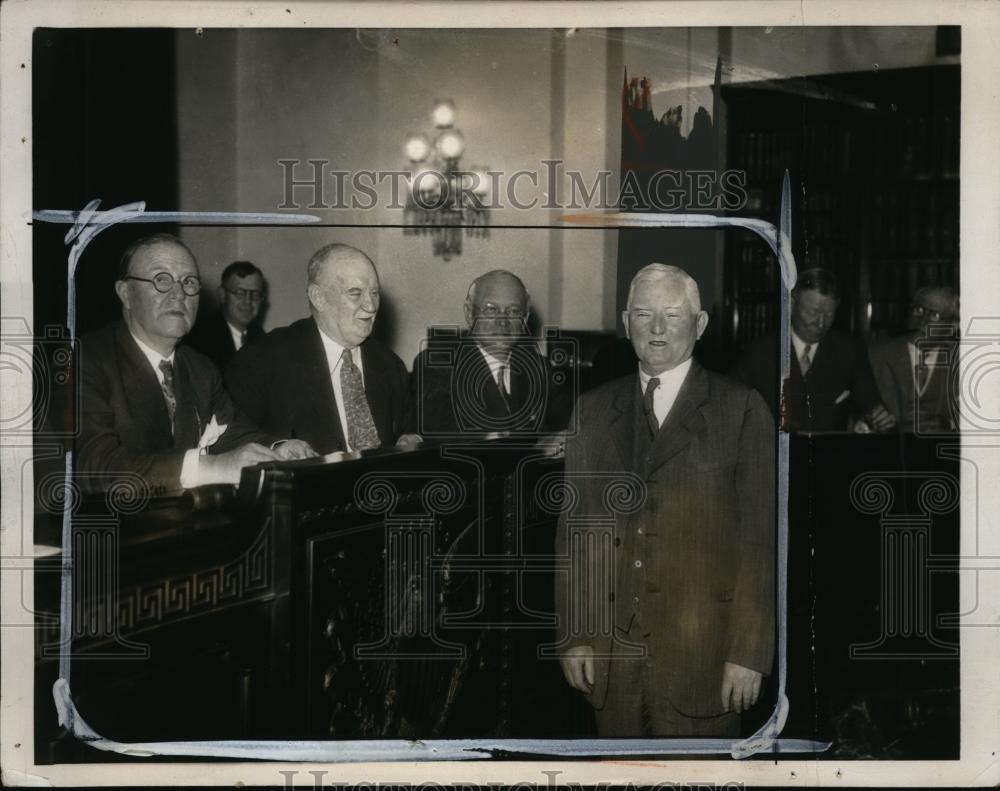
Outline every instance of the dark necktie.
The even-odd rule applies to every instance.
[[[381,444],[366,397],[360,371],[353,361],[350,350],[344,349],[340,374],[341,386],[348,432],[347,440],[351,450],[365,450],[378,448]]]
[[[660,425],[654,409],[654,394],[661,381],[658,378],[654,377],[649,380],[643,397],[644,411],[651,435],[654,439],[658,432]]]
[[[247,331],[245,330],[240,333],[240,337],[239,344],[237,351],[241,349],[245,346],[247,339]]]
[[[164,359],[159,362],[159,368],[163,376],[163,380],[161,386],[165,399],[172,430],[173,432],[173,427],[177,404],[175,387],[174,370],[173,364],[167,360]]]

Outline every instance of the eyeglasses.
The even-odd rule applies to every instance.
[[[232,295],[238,300],[242,301],[248,299],[253,303],[260,303],[263,299],[263,291],[251,290],[241,288],[233,289],[225,288],[226,291]]]
[[[157,291],[165,294],[171,292],[175,284],[179,283],[184,294],[188,296],[194,296],[200,293],[201,287],[201,282],[199,277],[195,275],[188,275],[176,280],[170,273],[162,272],[157,274],[152,278],[144,278],[136,276],[125,276],[122,280],[134,280],[152,283]]]
[[[476,311],[479,315],[488,318],[494,318],[503,317],[513,319],[523,319],[527,314],[527,310],[519,305],[511,305],[504,308],[492,303],[487,303],[481,306],[477,306]]]
[[[923,317],[927,317],[934,321],[940,321],[943,317],[942,313],[920,305],[914,305],[912,308],[913,315]]]

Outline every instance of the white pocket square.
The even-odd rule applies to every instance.
[[[850,390],[845,390],[835,399],[835,404],[839,404],[846,400],[850,395]]]

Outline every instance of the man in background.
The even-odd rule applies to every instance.
[[[684,736],[737,736],[740,712],[757,702],[763,676],[771,671],[774,647],[775,431],[765,403],[754,390],[703,368],[690,357],[708,322],[695,281],[680,267],[651,264],[638,271],[631,284],[622,323],[639,359],[638,370],[581,395],[576,410],[577,433],[567,437],[565,483],[575,494],[571,511],[562,515],[557,532],[556,554],[571,559],[571,573],[557,575],[556,607],[564,634],[561,663],[568,684],[585,694],[594,707],[601,737]],[[601,526],[604,518],[613,518],[613,528]]]
[[[951,379],[959,316],[959,299],[954,289],[940,286],[930,286],[919,289],[914,295],[906,334],[873,345],[870,349],[871,364],[882,399],[897,421],[900,430],[935,433],[955,431],[957,424],[957,411]]]
[[[419,434],[430,435],[509,433],[536,433],[556,428],[554,393],[550,392],[548,366],[528,334],[529,296],[521,279],[507,270],[494,270],[477,277],[470,285],[464,307],[466,331],[462,336],[432,337],[414,360],[413,375]]]
[[[139,475],[155,496],[207,484],[238,483],[241,469],[259,462],[314,455],[304,442],[277,442],[280,436],[263,432],[237,412],[213,363],[197,351],[179,344],[190,330],[197,312],[201,283],[194,256],[180,240],[164,233],[136,240],[124,253],[115,290],[122,304],[122,320],[81,338],[81,432],[77,442],[76,461],[77,479],[85,490],[104,490],[126,475]]]
[[[245,345],[264,333],[258,322],[265,294],[263,274],[259,268],[249,261],[235,261],[224,269],[218,291],[219,306],[217,310],[199,320],[187,340],[190,345],[212,360],[220,371],[224,371],[237,352]]]
[[[319,454],[361,451],[420,441],[411,433],[413,420],[407,371],[401,360],[386,346],[370,337],[380,304],[380,283],[374,264],[361,250],[342,244],[330,244],[317,251],[307,264],[307,295],[311,316],[270,332],[238,353],[226,371],[226,382],[237,405],[267,431],[307,441]]]
[[[895,426],[895,419],[881,402],[864,345],[832,327],[840,299],[839,285],[834,275],[826,270],[815,268],[800,272],[791,296],[791,353],[790,374],[784,397],[784,424],[790,431],[845,431],[855,427],[861,430],[886,431]],[[773,331],[751,344],[730,374],[761,393],[775,417],[780,419],[778,404],[777,336]]]

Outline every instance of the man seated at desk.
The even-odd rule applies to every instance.
[[[883,400],[898,422],[900,430],[936,433],[955,431],[957,426],[957,405],[952,384],[953,354],[956,345],[959,302],[957,293],[949,287],[928,286],[920,289],[914,294],[907,333],[871,346],[869,353],[876,381]]]
[[[486,434],[496,432],[535,433],[554,428],[552,393],[549,387],[547,365],[532,339],[528,338],[529,297],[523,281],[507,270],[494,270],[477,277],[470,286],[464,307],[466,334],[444,338],[433,336],[414,360],[413,377],[420,432],[428,436],[456,434]]]
[[[311,316],[271,332],[239,352],[225,373],[228,387],[240,409],[269,432],[305,440],[320,454],[361,451],[416,443],[421,439],[411,433],[413,420],[406,367],[396,354],[382,343],[370,337],[380,303],[380,283],[374,264],[361,250],[342,244],[330,244],[317,251],[307,264],[307,294]]]
[[[122,319],[81,339],[81,432],[77,442],[76,467],[81,486],[86,490],[104,490],[125,474],[141,475],[153,495],[162,495],[205,484],[238,483],[241,469],[259,462],[307,456],[312,452],[304,442],[276,442],[279,438],[260,431],[236,411],[211,360],[179,342],[191,329],[197,311],[201,282],[194,256],[180,240],[164,233],[136,240],[123,255],[116,291],[122,305]]]
[[[834,317],[840,301],[839,287],[835,276],[826,270],[815,268],[800,272],[791,295],[791,352],[790,373],[784,394],[785,424],[789,430],[810,432],[860,430],[887,431],[895,425],[895,419],[881,402],[864,345],[832,327]],[[774,415],[778,418],[778,363],[776,333],[772,332],[754,342],[732,370],[731,375],[761,393]]]

